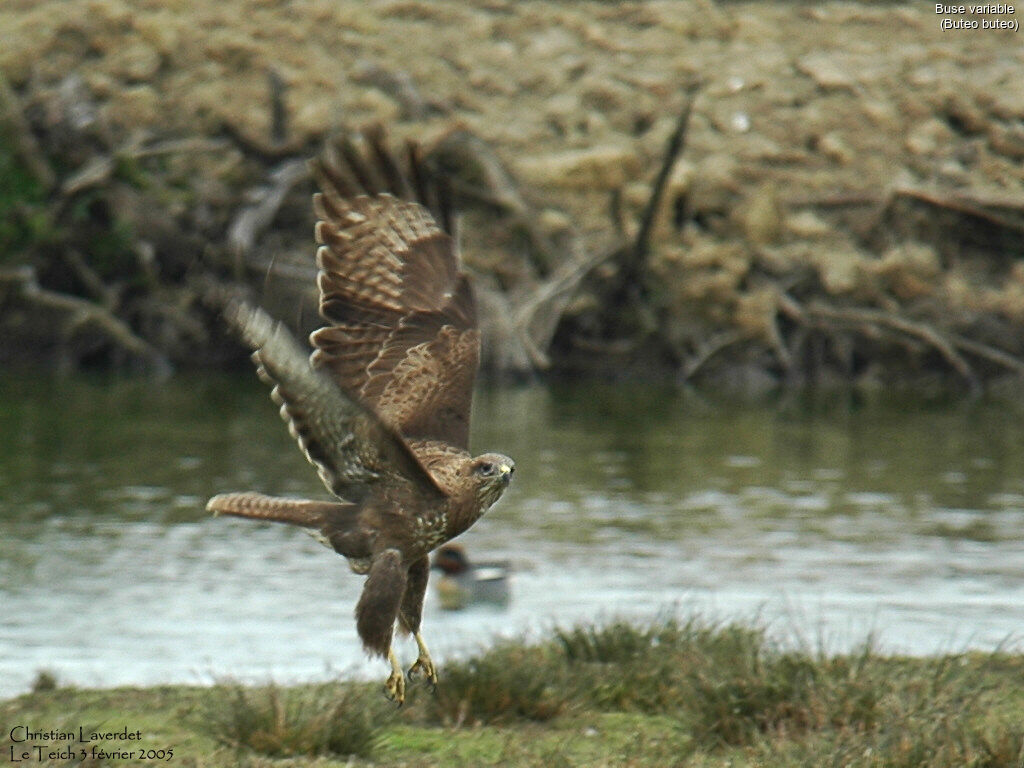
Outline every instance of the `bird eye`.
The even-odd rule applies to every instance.
[[[495,473],[496,467],[493,463],[489,462],[485,462],[478,466],[478,470],[482,475],[491,475]]]

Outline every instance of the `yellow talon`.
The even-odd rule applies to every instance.
[[[389,648],[388,659],[391,665],[392,671],[386,682],[385,686],[386,696],[400,707],[403,705],[405,698],[405,679],[399,662],[392,649]]]
[[[426,645],[421,635],[417,631],[414,635],[419,651],[419,655],[417,659],[410,668],[408,674],[409,679],[412,680],[421,672],[424,676],[426,681],[430,683],[432,687],[436,687],[438,680],[437,672]]]

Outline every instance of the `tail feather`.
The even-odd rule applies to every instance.
[[[335,521],[341,516],[350,514],[354,509],[354,505],[344,503],[293,499],[274,497],[252,492],[219,494],[208,500],[206,509],[215,516],[227,515],[251,519],[278,522],[318,530],[323,529],[327,523]]]

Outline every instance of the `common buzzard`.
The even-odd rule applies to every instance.
[[[492,453],[474,457],[467,450],[473,384],[478,367],[480,338],[470,283],[459,266],[448,213],[424,175],[415,147],[409,151],[410,175],[404,174],[376,131],[360,147],[346,136],[312,166],[320,191],[315,197],[319,308],[326,325],[309,336],[314,349],[309,357],[286,329],[261,310],[237,300],[228,303],[224,316],[251,349],[260,377],[273,386],[272,396],[302,450],[337,501],[294,500],[249,492],[216,495],[206,506],[212,513],[286,523],[311,529],[346,560],[354,572],[368,576],[355,611],[358,633],[367,652],[388,659],[392,671],[385,685],[388,696],[401,705],[405,697],[405,679],[392,647],[394,625],[414,636],[420,653],[408,672],[410,681],[419,673],[436,685],[437,672],[419,630],[432,550],[467,530],[505,491],[515,470],[512,459]]]

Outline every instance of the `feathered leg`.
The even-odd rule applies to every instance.
[[[387,696],[400,705],[405,701],[405,679],[391,649],[394,623],[406,589],[407,577],[400,553],[397,549],[388,549],[374,556],[363,591],[356,607],[357,630],[365,649],[372,654],[388,659],[392,666],[392,672],[386,683]]]
[[[429,560],[426,556],[414,562],[409,568],[407,583],[399,613],[399,622],[402,629],[414,635],[420,655],[408,671],[408,677],[412,681],[420,672],[432,686],[436,686],[438,680],[435,666],[420,632],[424,599],[429,573]]]

